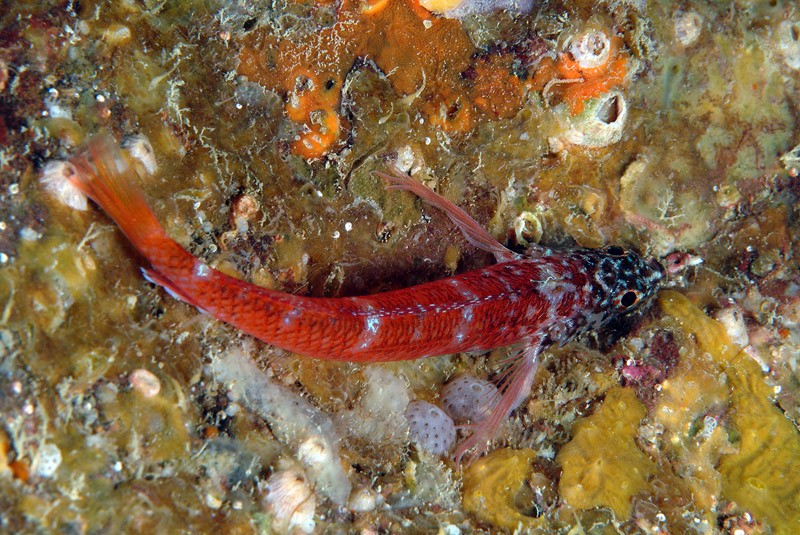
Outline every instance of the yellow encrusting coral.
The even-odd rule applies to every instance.
[[[746,509],[758,519],[767,522],[776,534],[795,534],[800,523],[800,480],[796,476],[800,471],[800,436],[797,429],[770,400],[773,391],[764,381],[758,364],[747,354],[733,345],[722,324],[706,315],[681,294],[669,291],[661,294],[659,301],[664,312],[676,318],[684,330],[693,335],[697,342],[697,353],[710,355],[726,375],[731,392],[730,401],[731,422],[738,433],[738,452],[722,457],[718,469],[722,477],[722,496]]]
[[[537,454],[531,449],[518,450],[501,449],[495,451],[471,464],[464,472],[462,483],[462,506],[467,513],[474,515],[482,521],[501,528],[512,530],[523,528],[534,528],[541,525],[540,520],[522,514],[515,506],[515,497],[520,491],[531,469],[531,464]]]
[[[721,493],[721,476],[715,468],[722,454],[735,451],[723,426],[717,424],[717,419],[712,416],[728,403],[729,389],[711,359],[703,356],[697,356],[691,359],[683,359],[675,375],[664,382],[652,414],[653,423],[663,429],[662,453],[673,459],[672,467],[683,476],[685,484],[691,490],[697,507],[709,512],[718,501]]]
[[[578,509],[586,509],[594,507],[609,507],[620,521],[629,519],[631,515],[631,503],[634,496],[645,490],[648,476],[654,472],[655,466],[648,456],[639,449],[634,441],[640,422],[646,415],[645,409],[632,389],[616,387],[609,390],[601,407],[591,416],[581,419],[573,426],[573,439],[563,447],[556,458],[563,470],[559,485],[559,493],[566,504]]]

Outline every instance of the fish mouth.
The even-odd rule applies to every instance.
[[[650,266],[655,278],[659,280],[663,280],[666,275],[666,269],[657,259],[653,258],[650,261]]]
[[[657,259],[653,258],[646,262],[650,272],[650,277],[651,293],[654,294],[663,286],[667,279],[667,270]]]

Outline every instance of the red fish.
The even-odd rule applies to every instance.
[[[74,170],[68,180],[104,209],[151,265],[143,270],[146,277],[179,299],[267,343],[313,358],[358,362],[403,360],[515,345],[523,348],[511,358],[500,384],[501,397],[492,410],[472,426],[472,435],[454,452],[457,461],[475,445],[480,452],[500,424],[528,394],[536,371],[540,352],[553,343],[563,344],[580,334],[602,326],[647,300],[658,288],[664,272],[660,264],[614,246],[599,250],[581,249],[554,251],[538,248],[523,256],[504,247],[459,207],[407,176],[377,174],[390,182],[387,188],[409,190],[447,213],[471,243],[494,254],[498,263],[474,271],[405,289],[358,297],[317,298],[294,295],[263,288],[231,277],[213,269],[168,237],[137,187],[137,176],[111,139],[98,136],[70,160]]]

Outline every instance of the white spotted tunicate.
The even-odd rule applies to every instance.
[[[410,439],[415,442],[424,450],[435,455],[441,455],[451,451],[455,443],[456,436],[454,422],[444,411],[432,404],[421,401],[410,402],[405,411],[405,415],[408,423]]]
[[[457,423],[463,423],[469,421],[478,421],[490,412],[496,405],[499,399],[498,391],[495,385],[488,381],[467,375],[460,375],[448,382],[443,388],[441,394],[441,401],[444,411]]]

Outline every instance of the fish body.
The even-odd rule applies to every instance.
[[[562,345],[582,332],[603,325],[597,318],[615,318],[615,304],[601,298],[605,293],[600,287],[601,270],[607,269],[600,254],[590,250],[562,252],[536,257],[523,257],[444,279],[407,288],[368,296],[328,298],[304,297],[266,289],[228,276],[209,267],[166,236],[160,236],[144,253],[152,265],[149,277],[169,290],[177,297],[261,340],[285,349],[314,358],[356,362],[407,360],[466,351],[481,351],[541,338],[543,346],[555,343]]]
[[[168,237],[135,184],[135,174],[111,140],[98,137],[70,161],[75,169],[69,180],[101,206],[110,215],[151,265],[144,270],[148,279],[164,287],[171,294],[265,342],[309,357],[354,362],[395,361],[521,344],[523,350],[514,358],[502,383],[499,403],[483,421],[475,422],[474,433],[456,452],[457,459],[470,447],[482,445],[527,394],[536,371],[540,351],[554,343],[562,345],[587,330],[596,329],[647,300],[657,289],[664,271],[659,264],[617,247],[556,251],[537,249],[533,255],[519,255],[502,246],[459,208],[408,177],[381,175],[391,182],[390,189],[409,189],[448,213],[470,242],[495,254],[498,263],[474,271],[408,288],[367,296],[327,298],[305,297],[267,289],[228,276],[211,268]]]

